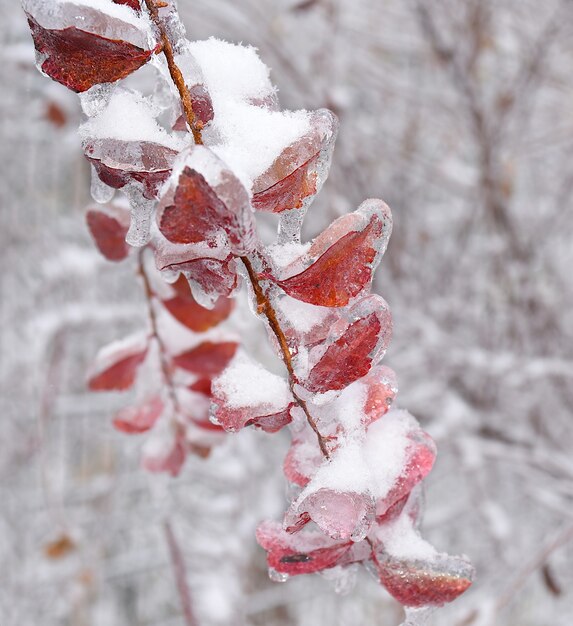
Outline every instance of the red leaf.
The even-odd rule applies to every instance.
[[[283,466],[284,474],[289,481],[301,487],[306,487],[312,477],[318,468],[322,465],[324,458],[320,450],[317,445],[306,441],[293,440],[288,452],[284,460]]]
[[[234,307],[234,301],[225,297],[219,297],[215,303],[213,309],[208,309],[198,304],[188,288],[188,296],[182,296],[178,295],[168,300],[163,301],[163,304],[170,314],[182,324],[195,332],[205,332],[228,318]],[[186,278],[182,277],[187,284]]]
[[[392,404],[397,393],[397,385],[395,372],[386,366],[379,366],[372,369],[369,374],[365,377],[363,382],[368,388],[364,410],[363,424],[368,425],[379,419],[388,411]]]
[[[153,396],[144,403],[136,406],[127,407],[119,411],[114,418],[113,424],[116,429],[127,434],[139,434],[150,430],[160,416],[164,408],[164,404],[159,396]]]
[[[147,354],[147,344],[139,335],[124,342],[117,342],[101,350],[97,357],[88,380],[89,389],[93,391],[119,391],[128,389],[134,383],[138,369],[143,362]]]
[[[125,239],[129,226],[129,213],[117,207],[109,207],[105,210],[98,207],[95,207],[88,210],[86,217],[87,224],[91,235],[99,250],[104,257],[111,261],[120,261],[124,259],[128,256],[131,247],[126,243]]]
[[[144,196],[149,199],[156,198],[159,190],[171,174],[171,170],[177,151],[160,144],[145,141],[139,142],[130,142],[111,139],[94,143],[88,141],[84,148],[85,156],[94,167],[101,181],[115,189],[120,189],[132,182],[142,184]]]
[[[195,392],[200,393],[208,397],[212,396],[211,395],[211,391],[212,383],[210,379],[206,378],[203,378],[198,380],[189,387],[189,389]]]
[[[310,200],[320,189],[327,175],[338,126],[337,120],[332,112],[322,109],[311,114],[310,123],[311,127],[309,132],[299,140],[285,149],[275,160],[269,169],[256,179],[253,185],[253,194],[252,205],[256,210],[278,213],[286,210],[306,208]]]
[[[249,204],[248,194],[242,184],[218,157],[206,147],[193,145],[180,154],[179,163],[182,167],[163,197],[158,208],[157,221],[160,231],[169,242],[180,244],[207,244],[215,247],[224,235],[228,240],[232,252],[239,255],[250,251],[254,244],[255,229],[253,216]]]
[[[174,357],[173,361],[175,365],[193,373],[203,376],[214,376],[218,374],[226,367],[233,357],[239,345],[234,342],[227,342],[215,343],[208,341],[200,344],[196,347],[186,352]]]
[[[318,362],[312,369],[307,379],[303,384],[306,389],[314,393],[323,393],[330,390],[340,390],[367,374],[375,363],[383,354],[390,340],[391,330],[391,320],[389,312],[384,301],[379,296],[369,296],[355,305],[354,311],[364,310],[367,314],[346,328],[342,335],[328,347]]]
[[[367,201],[355,213],[362,217],[361,223],[354,224],[360,228],[350,231],[339,238],[309,267],[299,274],[277,282],[289,295],[310,304],[329,307],[339,307],[347,305],[351,299],[358,295],[371,281],[373,272],[380,259],[389,237],[391,220],[389,211],[382,201]],[[330,228],[322,235],[328,241]],[[336,222],[332,227],[333,232],[339,231]]]
[[[403,605],[410,607],[441,606],[456,599],[460,595],[467,590],[472,583],[473,575],[473,568],[465,559],[439,554],[430,561],[410,561],[397,559],[383,553],[377,553],[375,563],[381,583],[385,586],[389,593]]]
[[[127,76],[149,61],[153,51],[145,50],[126,41],[108,39],[99,35],[82,30],[72,26],[59,30],[45,29],[28,14],[28,21],[37,52],[45,57],[40,69],[54,80],[77,92],[83,92],[97,84],[114,82]]]

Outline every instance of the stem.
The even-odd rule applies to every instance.
[[[193,612],[190,593],[186,578],[185,569],[185,565],[182,552],[176,538],[169,520],[164,521],[164,529],[172,563],[172,567],[180,598],[186,626],[198,626],[198,623]]]
[[[289,384],[291,392],[296,402],[303,411],[310,426],[317,436],[319,446],[322,453],[325,458],[329,459],[330,455],[327,448],[326,443],[319,430],[315,420],[309,412],[306,402],[298,396],[294,389],[294,386],[296,378],[292,363],[292,358],[285,335],[279,323],[274,309],[268,298],[265,294],[260,284],[249,257],[245,256],[240,258],[246,269],[257,300],[258,311],[265,315],[271,329],[276,337],[281,350],[283,361],[287,369],[289,376]]]
[[[292,364],[292,359],[285,335],[281,328],[272,305],[261,287],[249,256],[240,257],[247,270],[251,284],[257,299],[258,308],[265,316],[280,346],[284,363],[289,375],[289,384],[291,392],[296,402],[303,411],[310,426],[317,436],[319,446],[324,458],[330,458],[326,443],[319,430],[315,420],[309,412],[306,402],[295,393],[294,386],[296,378]],[[203,144],[200,125],[197,121],[192,109],[192,100],[182,74],[174,59],[173,46],[158,13],[158,5],[155,4],[155,0],[144,0],[147,8],[154,23],[160,32],[162,43],[162,50],[167,60],[171,77],[178,90],[182,103],[187,121],[192,131],[196,144]],[[156,331],[155,314],[150,305],[150,316],[152,324]],[[148,294],[148,301],[153,296],[147,281],[145,290]],[[166,381],[170,380],[168,370],[163,369]],[[146,281],[145,273],[140,259],[140,265],[144,281]],[[161,348],[162,342],[155,331],[155,333]],[[170,385],[173,399],[175,395],[171,384]]]
[[[145,4],[152,20],[160,33],[162,47],[162,51],[166,58],[170,75],[179,93],[183,108],[186,120],[193,135],[195,143],[201,145],[203,144],[201,132],[203,125],[196,117],[192,105],[192,99],[182,74],[174,59],[174,54],[173,47],[163,23],[159,16],[158,7],[154,0],[145,0]]]
[[[142,278],[144,286],[144,291],[147,303],[149,321],[150,321],[152,337],[157,341],[159,347],[161,368],[164,381],[168,391],[170,399],[176,412],[179,413],[180,409],[177,397],[171,375],[171,366],[168,351],[163,341],[159,332],[156,312],[153,303],[155,296],[146,271],[144,261],[144,255],[146,248],[140,248],[138,260],[138,272]]]

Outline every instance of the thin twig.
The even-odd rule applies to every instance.
[[[191,130],[196,144],[203,144],[201,131],[203,126],[201,122],[197,119],[193,110],[192,99],[181,71],[175,61],[173,47],[161,18],[159,16],[158,5],[156,5],[154,0],[144,0],[152,20],[157,28],[161,37],[162,51],[166,59],[170,75],[179,93],[183,108],[186,120]]]
[[[193,612],[190,594],[186,576],[185,565],[183,555],[172,528],[170,521],[166,520],[164,523],[164,529],[170,554],[173,571],[182,606],[186,626],[198,626],[198,622]]]
[[[176,412],[179,412],[179,404],[175,390],[171,374],[171,365],[169,357],[169,353],[159,331],[157,317],[154,305],[155,295],[145,268],[144,257],[146,248],[144,247],[139,251],[138,264],[138,272],[142,278],[143,282],[148,311],[148,316],[151,327],[151,335],[157,342],[160,354],[160,361],[163,378],[173,406]]]
[[[257,302],[258,311],[265,315],[271,329],[276,337],[281,350],[283,361],[287,369],[289,376],[289,384],[291,392],[296,402],[303,411],[310,426],[317,436],[319,446],[324,457],[328,459],[330,456],[324,439],[321,434],[315,421],[308,409],[306,402],[298,396],[294,389],[296,378],[292,362],[292,358],[285,335],[278,321],[275,310],[263,290],[249,258],[244,255],[241,259],[247,271]]]

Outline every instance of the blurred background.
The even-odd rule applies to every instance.
[[[308,214],[304,231],[309,238],[367,197],[382,197],[393,209],[396,228],[377,276],[377,290],[391,303],[396,333],[385,362],[398,372],[401,406],[407,407],[438,442],[439,459],[427,482],[426,537],[441,550],[470,555],[479,575],[475,584],[458,602],[436,614],[434,624],[457,626],[570,626],[573,622],[573,211],[573,4],[568,0],[179,0],[189,39],[213,36],[257,46],[280,90],[281,105],[290,108],[330,107],[340,116],[341,128],[329,181]],[[78,98],[34,70],[32,44],[22,10],[11,0],[1,0],[0,187],[0,625],[5,626],[184,626],[172,565],[169,536],[176,536],[185,562],[192,601],[200,626],[397,626],[402,609],[361,570],[354,591],[340,596],[318,575],[274,584],[267,577],[264,553],[253,540],[257,521],[283,511],[285,488],[280,467],[289,435],[270,436],[248,430],[229,438],[208,460],[190,459],[178,479],[148,475],[139,468],[139,442],[113,431],[110,415],[126,402],[120,395],[87,393],[84,372],[99,347],[143,325],[146,307],[132,264],[112,265],[99,256],[86,233],[83,211],[89,201],[89,171],[75,133],[80,117]],[[254,323],[250,342],[260,342],[264,332]]]

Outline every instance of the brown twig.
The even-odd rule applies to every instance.
[[[173,47],[159,14],[158,8],[166,5],[163,3],[156,3],[155,0],[145,0],[145,3],[151,17],[160,34],[162,47],[162,51],[166,58],[170,75],[179,93],[183,108],[186,120],[191,130],[196,144],[203,144],[201,131],[203,126],[201,122],[197,119],[193,110],[191,96],[187,87],[183,76],[175,61]]]
[[[187,582],[183,555],[172,528],[170,521],[166,520],[164,523],[164,529],[170,554],[173,571],[182,606],[186,626],[198,626],[198,622],[193,612],[189,588]]]
[[[292,358],[287,340],[278,320],[274,309],[268,298],[265,294],[261,286],[251,261],[246,255],[241,259],[247,271],[257,302],[258,311],[265,315],[271,329],[277,340],[280,347],[284,363],[287,369],[289,376],[289,384],[291,392],[296,402],[303,411],[310,426],[317,436],[319,446],[324,457],[329,459],[330,455],[327,448],[326,443],[319,430],[316,422],[310,413],[306,403],[294,390],[294,386],[296,379],[292,363]]]

